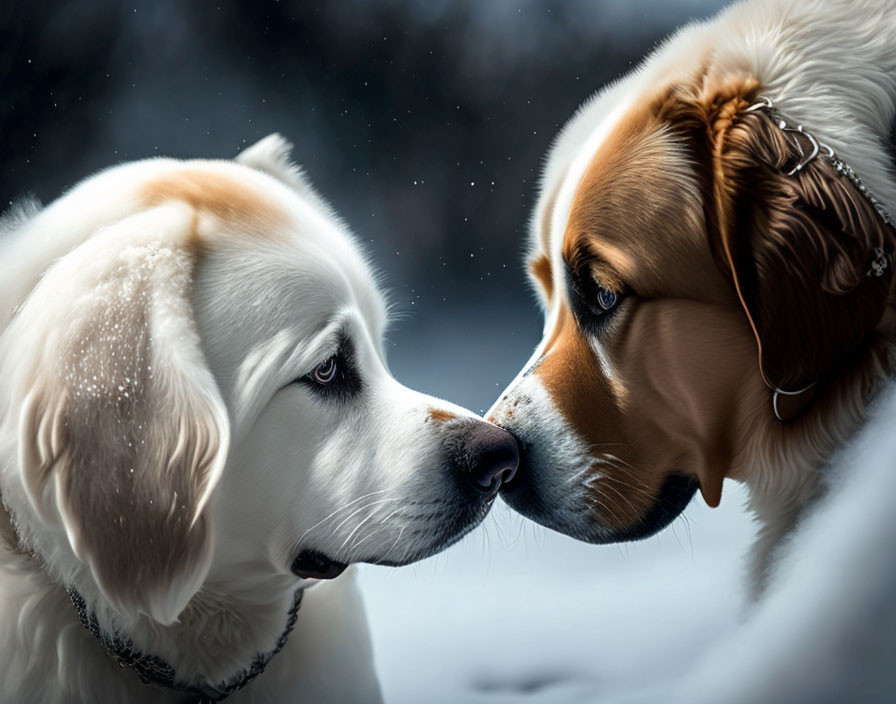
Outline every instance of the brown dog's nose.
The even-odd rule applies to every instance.
[[[489,423],[478,422],[467,433],[464,439],[462,454],[469,469],[470,480],[477,489],[488,494],[496,494],[502,485],[512,479],[516,472],[519,462],[519,449],[515,437],[505,430]]]

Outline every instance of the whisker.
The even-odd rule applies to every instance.
[[[300,537],[297,542],[300,543],[307,535],[310,532],[332,518],[340,512],[350,507],[356,503],[362,501],[375,495],[385,493],[389,489],[382,489],[361,496],[338,508],[326,517],[306,530]]]
[[[339,547],[339,551],[340,553],[361,527],[377,515],[382,509],[384,505],[384,502],[382,502],[375,508],[352,529]]]
[[[504,548],[510,547],[507,541],[507,537],[504,532],[493,511],[490,511],[487,520],[491,522],[492,525],[494,525],[496,533],[501,544]]]
[[[641,482],[633,483],[622,478],[610,475],[605,475],[600,479],[603,481],[614,482],[621,485],[625,488],[639,493],[643,496],[649,497],[653,496],[645,484]]]
[[[362,538],[354,542],[349,547],[350,551],[356,549],[368,539],[378,533],[382,527],[388,523],[394,516],[404,510],[404,506],[402,506],[389,513],[386,517],[382,519]],[[362,520],[351,533],[355,533],[364,523]],[[373,512],[365,521],[377,513]],[[377,511],[384,507],[380,506]]]
[[[615,494],[627,504],[636,515],[639,514],[639,511],[628,497],[627,497],[620,491],[616,487],[611,484],[603,484],[598,488],[603,489],[607,489],[611,491]]]
[[[599,488],[596,488],[597,494],[599,495],[591,497],[593,505],[592,507],[596,506],[602,513],[609,514],[609,517],[621,527],[624,527],[625,522],[621,520],[619,514],[615,511],[605,502],[600,500],[607,497],[601,493]]]
[[[369,509],[376,505],[392,501],[396,501],[400,500],[400,497],[389,497],[377,500],[358,508],[341,521],[330,533],[327,537],[331,537],[335,535],[343,525],[360,512]]]
[[[390,554],[399,542],[403,536],[407,523],[401,527],[401,528],[396,538],[387,550],[383,554],[384,557]]]

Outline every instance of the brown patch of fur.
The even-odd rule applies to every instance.
[[[553,297],[553,275],[550,260],[547,256],[542,254],[538,256],[530,262],[530,271],[532,275],[541,287],[543,293],[546,301],[550,302]]]
[[[892,279],[892,268],[880,278],[866,276],[875,247],[893,251],[893,234],[867,200],[847,179],[838,175],[829,159],[820,156],[792,177],[786,173],[802,159],[794,141],[781,131],[766,112],[744,112],[745,100],[733,99],[719,109],[721,127],[715,128],[713,175],[718,228],[714,242],[719,247],[756,337],[761,372],[769,385],[792,390],[818,381],[841,365],[860,344],[868,340],[883,314]]]
[[[603,350],[613,369],[609,378],[569,310],[564,305],[545,351],[545,358],[536,371],[557,408],[586,446],[593,448],[594,470],[605,477],[591,485],[590,493],[604,523],[621,530],[635,524],[651,508],[665,477],[672,471],[685,471],[699,477],[707,492],[716,481],[716,469],[729,463],[736,447],[737,431],[745,422],[744,399],[761,394],[761,383],[743,381],[752,361],[748,328],[735,308],[688,301],[662,299],[633,302],[602,340]],[[604,451],[618,459],[603,463]]]
[[[564,304],[545,350],[545,356],[535,372],[547,390],[559,412],[583,441],[598,447],[614,438],[618,441],[624,431],[609,381],[603,374],[587,342],[580,333],[571,310]],[[649,500],[658,487],[653,485],[649,476],[622,477],[629,488],[635,488],[632,499],[610,505],[602,500],[598,483],[592,484],[596,505],[601,507],[597,517],[603,525],[621,531],[636,523],[640,516],[649,510]],[[605,474],[605,467],[598,466],[596,456],[593,470]]]
[[[187,203],[198,212],[208,212],[222,219],[276,223],[284,221],[287,217],[280,207],[263,194],[253,185],[217,172],[195,168],[185,168],[172,171],[143,185],[140,192],[140,199],[151,207],[174,199]],[[271,228],[259,228],[258,232],[270,232]]]
[[[575,193],[562,246],[564,260],[574,270],[581,273],[587,271],[605,287],[617,290],[627,287],[646,297],[658,295],[715,298],[726,296],[727,284],[722,276],[707,277],[706,272],[712,270],[712,258],[705,245],[699,183],[679,140],[658,116],[659,105],[667,98],[665,92],[661,98],[647,102],[619,123],[592,159]],[[699,279],[705,279],[700,291],[692,284]]]
[[[438,424],[446,422],[456,418],[456,414],[442,409],[430,408],[429,411],[429,417],[432,422]]]

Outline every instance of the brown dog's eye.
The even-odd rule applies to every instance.
[[[597,299],[598,303],[603,310],[607,311],[613,308],[617,303],[619,299],[619,295],[615,292],[602,287],[598,287]]]
[[[579,326],[584,332],[590,335],[599,335],[630,292],[623,284],[615,290],[605,287],[591,271],[578,272],[567,264],[568,280],[568,293],[572,311]]]
[[[336,377],[338,370],[338,364],[337,357],[335,354],[325,362],[317,367],[312,374],[313,378],[317,383],[325,385],[331,383]]]

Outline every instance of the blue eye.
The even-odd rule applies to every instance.
[[[598,303],[603,310],[607,311],[613,308],[617,304],[619,297],[617,293],[599,286],[597,297]]]

